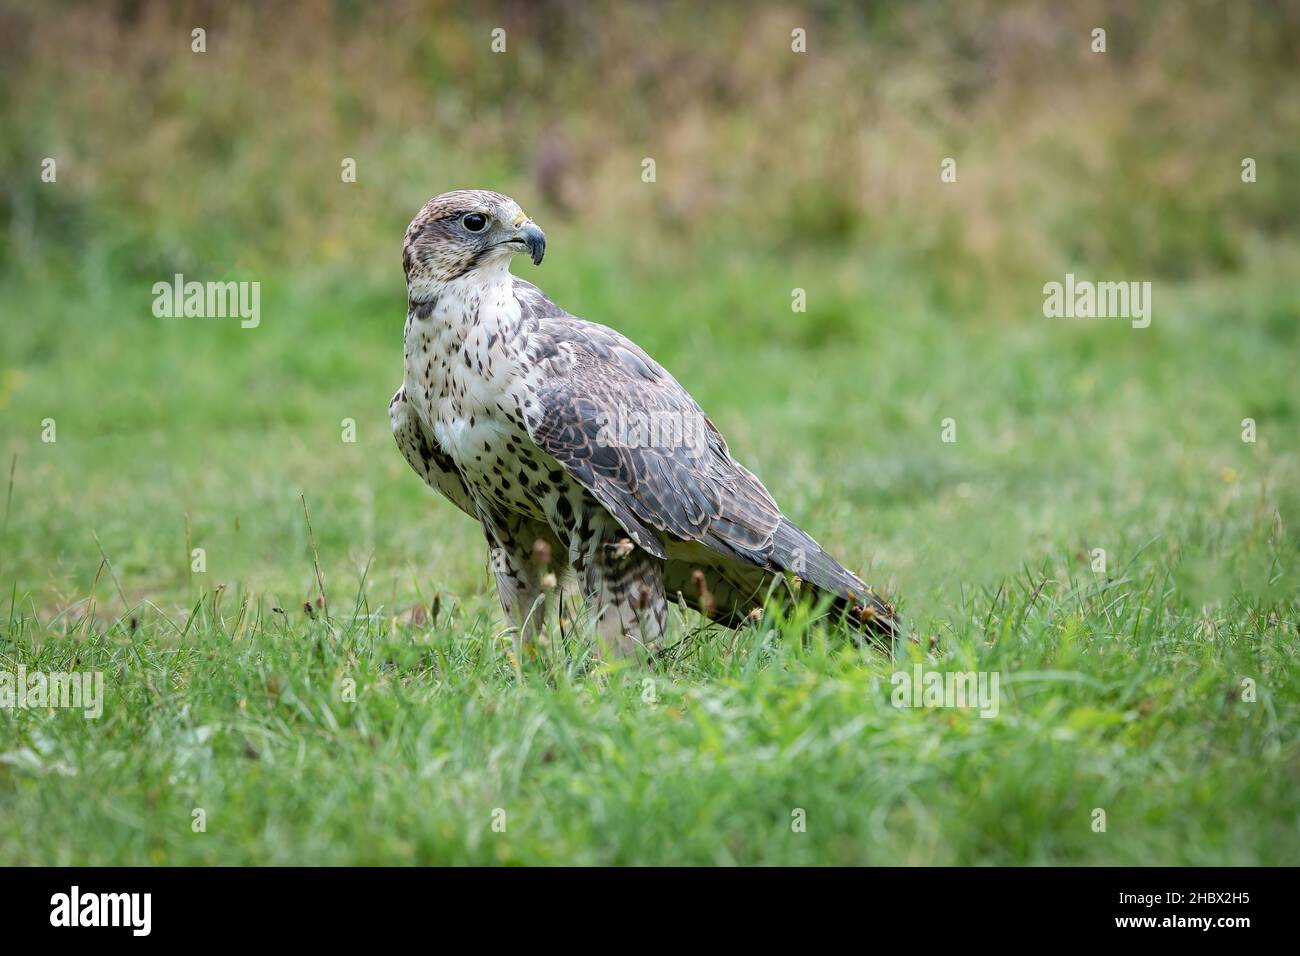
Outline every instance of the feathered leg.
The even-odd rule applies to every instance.
[[[586,538],[576,538],[571,546],[571,561],[596,619],[597,635],[605,649],[619,656],[654,652],[663,637],[667,612],[663,580],[663,561],[634,545],[611,519],[609,525],[595,529]]]
[[[516,515],[500,516],[480,509],[480,518],[490,549],[490,566],[496,581],[499,599],[508,618],[516,628],[514,642],[517,661],[522,659],[523,646],[532,641],[544,626],[549,603],[547,574],[554,576],[562,566],[563,552],[547,524]]]

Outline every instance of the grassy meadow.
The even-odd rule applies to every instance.
[[[0,0],[0,672],[102,671],[104,713],[0,707],[0,864],[1293,864],[1300,852],[1300,224],[1296,4],[872,5],[708,9],[673,3],[628,5],[595,20],[576,6],[310,3],[291,9],[151,3],[36,5]],[[402,230],[427,197],[454,187],[494,188],[515,197],[548,234],[545,264],[513,267],[573,313],[623,330],[674,372],[791,517],[880,590],[896,596],[910,635],[893,662],[818,621],[773,611],[737,633],[674,613],[670,649],[655,665],[596,659],[579,619],[514,660],[476,525],[420,483],[391,441],[385,408],[402,375]],[[1152,322],[1045,318],[1043,285],[1065,277],[1152,283]],[[152,286],[185,278],[260,282],[260,322],[154,316]],[[999,712],[892,706],[891,675],[914,668],[1000,675]],[[1107,52],[1088,49],[1095,26],[1107,27]]]

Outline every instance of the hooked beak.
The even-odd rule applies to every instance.
[[[536,224],[529,220],[520,228],[515,241],[519,241],[524,244],[534,264],[539,265],[544,257],[546,242],[544,233]]]

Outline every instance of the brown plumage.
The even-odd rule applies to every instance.
[[[718,621],[738,627],[767,596],[776,575],[796,575],[804,584],[798,596],[815,601],[821,592],[863,632],[887,636],[896,632],[893,609],[784,516],[761,481],[733,459],[721,434],[681,385],[643,350],[613,329],[579,319],[552,303],[536,286],[510,275],[509,260],[520,251],[540,263],[546,239],[512,199],[487,191],[459,191],[432,199],[408,228],[403,256],[409,292],[404,383],[389,408],[399,446],[420,476],[482,524],[491,548],[502,604],[519,625],[521,641],[537,628],[548,596],[540,577],[570,571],[592,603],[601,636],[620,652],[660,641],[669,599],[680,599]],[[784,600],[793,599],[793,588],[780,588]]]

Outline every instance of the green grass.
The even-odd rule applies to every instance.
[[[1300,384],[1300,166],[1295,19],[1264,4],[820,3],[795,11],[722,4],[621,4],[596,18],[582,5],[432,3],[396,16],[391,4],[26,4],[1,0],[0,167],[0,670],[101,670],[105,714],[0,709],[0,863],[1293,863],[1300,854]],[[546,264],[519,269],[569,310],[628,332],[686,385],[792,518],[901,606],[912,635],[896,664],[808,621],[771,615],[736,635],[673,619],[674,650],[655,667],[594,662],[580,625],[514,663],[475,524],[423,486],[392,445],[385,407],[401,376],[401,231],[423,201],[443,189],[470,186],[511,193],[548,232]],[[1044,319],[1041,288],[1069,272],[1094,281],[1152,281],[1153,325]],[[179,272],[189,279],[261,281],[262,324],[153,317],[151,286]],[[999,714],[891,706],[891,674],[915,665],[999,675]],[[317,594],[316,550],[332,620],[302,610]],[[208,30],[208,52],[189,52],[196,23]],[[1098,24],[1109,30],[1104,56],[1087,42]],[[792,27],[807,28],[807,53],[790,50]],[[495,28],[508,29],[509,52],[491,52]],[[791,313],[792,289],[806,290],[808,312]]]
[[[0,670],[103,670],[107,697],[101,720],[66,711],[0,710],[0,863],[894,863],[1280,864],[1300,851],[1300,592],[1294,524],[1300,514],[1295,257],[1254,253],[1232,278],[1157,283],[1153,326],[1043,319],[1036,285],[1010,291],[1016,309],[969,315],[924,295],[925,277],[879,257],[744,255],[707,247],[666,250],[660,265],[559,227],[543,269],[523,271],[576,313],[620,327],[657,355],[694,394],[791,516],[880,588],[898,594],[914,635],[897,665],[805,620],[766,619],[735,635],[675,620],[676,650],[655,668],[594,662],[580,633],[557,635],[515,668],[485,571],[485,549],[474,525],[419,483],[390,442],[384,408],[400,377],[401,274],[358,284],[307,272],[264,280],[261,328],[220,320],[157,320],[149,313],[151,279],[109,279],[92,269],[15,271],[0,280],[0,299],[21,309],[4,320],[0,380],[0,483],[17,464],[0,552]],[[919,661],[929,669],[998,672],[1000,714],[890,706],[890,673]],[[333,622],[303,613],[317,586],[300,494],[308,499]],[[206,573],[188,572],[186,518],[193,546],[206,549]],[[809,290],[809,313],[790,315],[790,288]],[[357,443],[341,442],[341,419],[357,420]],[[1257,419],[1258,442],[1241,442],[1244,417]],[[957,420],[957,442],[940,441],[941,420]],[[439,597],[436,621],[409,614]],[[57,442],[40,441],[44,418],[57,421]],[[191,832],[193,809],[206,810],[206,833]],[[1094,548],[1106,549],[1106,573],[1091,568]],[[1093,809],[1106,811],[1106,833],[1093,832]]]

